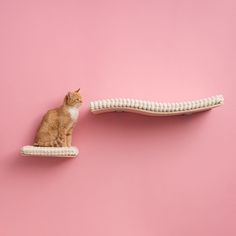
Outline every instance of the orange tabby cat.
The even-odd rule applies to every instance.
[[[71,147],[72,131],[75,123],[79,115],[79,108],[82,103],[82,98],[79,92],[79,88],[76,92],[70,92],[65,96],[63,105],[58,108],[50,110],[45,114],[43,118],[40,126],[36,134],[34,146],[51,147]]]

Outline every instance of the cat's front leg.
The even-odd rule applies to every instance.
[[[67,141],[66,130],[64,126],[62,125],[60,125],[58,129],[58,133],[57,142],[59,147],[67,147]]]
[[[72,137],[73,136],[68,134],[66,138],[66,145],[67,147],[71,147]]]
[[[72,129],[74,128],[70,128],[67,133],[66,136],[66,143],[68,147],[70,147],[72,142]]]

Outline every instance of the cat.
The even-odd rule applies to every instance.
[[[82,104],[82,98],[80,94],[80,89],[73,92],[70,92],[65,96],[63,105],[58,108],[50,110],[45,114],[42,120],[39,128],[37,131],[35,139],[34,146],[45,147],[70,147],[71,145],[73,128],[78,118],[79,114],[79,108]]]

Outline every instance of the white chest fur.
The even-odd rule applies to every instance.
[[[69,107],[68,109],[69,115],[70,113],[71,118],[74,122],[77,121],[77,120],[79,116],[79,108],[75,107]]]

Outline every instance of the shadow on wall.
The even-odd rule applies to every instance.
[[[25,157],[20,155],[19,150],[14,151],[16,152],[11,152],[13,153],[9,155],[12,157],[16,157],[12,160],[11,165],[16,166],[20,168],[22,167],[27,168],[40,169],[44,170],[54,168],[63,164],[67,161],[72,161],[76,159],[74,158],[65,158],[49,157],[51,158],[45,157]]]
[[[108,159],[113,156],[113,158],[118,158],[122,156],[125,158],[142,158],[148,154],[146,153],[152,153],[152,156],[159,156],[164,153],[169,155],[176,150],[180,152],[183,147],[197,144],[203,133],[207,132],[207,128],[210,119],[218,113],[212,110],[212,111],[198,113],[193,115],[176,116],[168,117],[151,117],[129,113],[110,113],[95,115],[88,111],[84,111],[81,115],[80,119],[74,133],[74,144],[79,146],[82,155],[83,153],[92,160],[96,160],[100,156],[106,159]]]
[[[118,135],[130,136],[134,138],[136,135],[141,136],[146,135],[146,138],[156,136],[160,137],[160,135],[167,136],[175,135],[179,132],[187,131],[188,132],[193,132],[199,128],[199,126],[203,125],[206,119],[208,119],[213,111],[207,111],[198,113],[191,115],[165,116],[167,117],[149,116],[141,115],[132,113],[124,112],[117,112],[105,113],[96,115],[92,114],[89,110],[82,112],[78,124],[75,128],[74,133],[75,139],[79,138],[82,142],[82,138],[89,135],[90,138],[97,135],[104,136],[108,132],[110,132],[110,138],[116,137]]]

